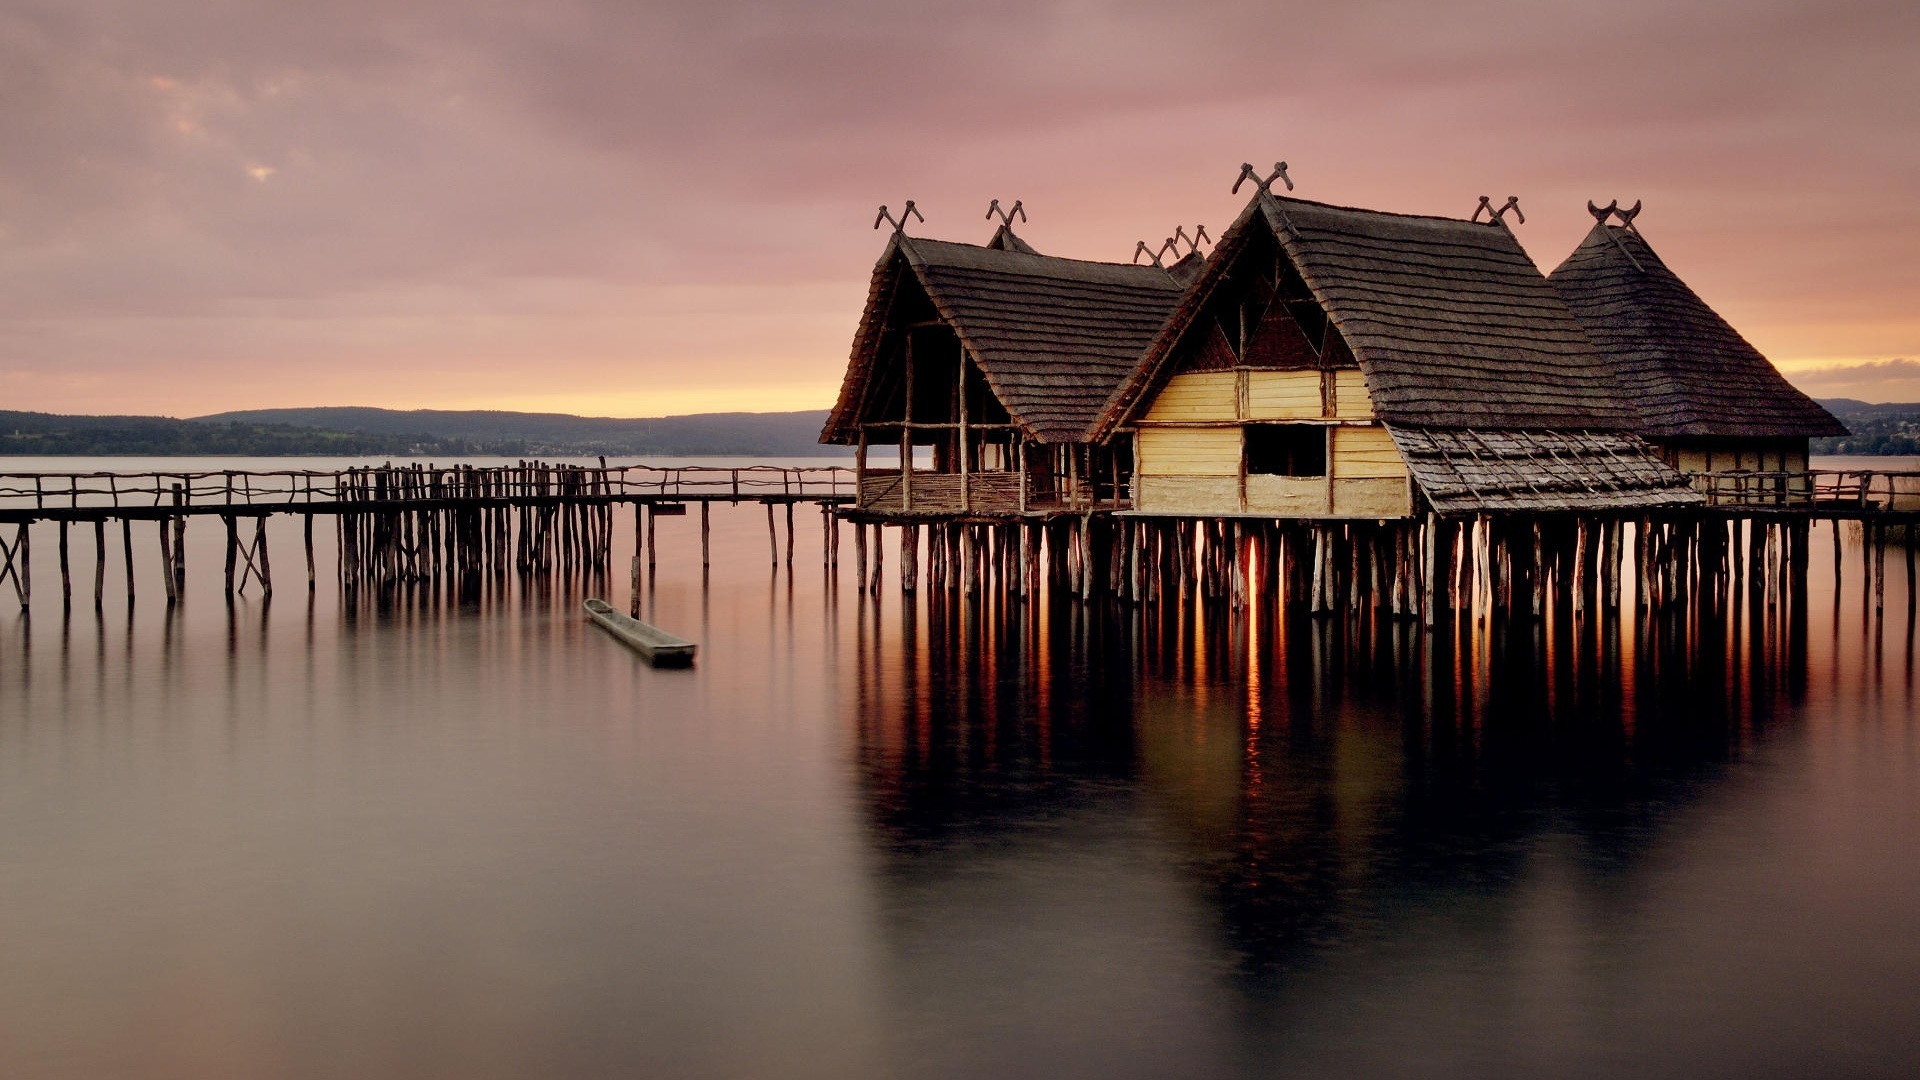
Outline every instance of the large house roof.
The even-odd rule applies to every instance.
[[[1441,429],[1563,430],[1623,430],[1632,424],[1607,364],[1572,313],[1504,225],[1333,206],[1260,192],[1222,237],[1205,270],[1103,411],[1104,435],[1156,386],[1186,326],[1198,315],[1257,229],[1269,231],[1349,347],[1365,376],[1376,414],[1389,423]]]
[[[1624,393],[1634,406],[1638,432],[1651,437],[1808,437],[1846,434],[1846,428],[1820,405],[1788,383],[1768,360],[1712,309],[1660,260],[1636,228],[1602,221],[1548,279],[1585,326],[1588,335],[1614,365]]]
[[[918,283],[1016,424],[1038,442],[1083,442],[1115,384],[1132,369],[1181,296],[1183,282],[1175,269],[1084,261],[1041,255],[1006,230],[987,247],[896,235],[877,264],[841,394],[823,432],[823,442],[851,442],[857,437],[859,394],[877,358],[893,292],[905,277]]]

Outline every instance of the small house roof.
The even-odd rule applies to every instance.
[[[1583,324],[1594,343],[1614,364],[1625,395],[1634,403],[1638,431],[1650,437],[1814,437],[1846,434],[1848,429],[1816,402],[1787,382],[1767,359],[1665,265],[1635,227],[1600,222],[1548,279]]]
[[[1101,434],[1107,434],[1155,384],[1187,325],[1196,318],[1256,230],[1268,230],[1347,343],[1365,376],[1376,414],[1388,422],[1421,427],[1532,430],[1622,430],[1632,423],[1605,360],[1593,346],[1577,319],[1504,225],[1342,207],[1259,192],[1221,238],[1204,271],[1103,411]]]
[[[979,368],[992,391],[1019,427],[1038,442],[1083,442],[1116,383],[1132,369],[1181,296],[1182,282],[1162,267],[1085,261],[1040,255],[1004,228],[990,247],[895,235],[876,266],[842,391],[823,432],[822,441],[846,443],[857,438],[859,395],[879,352],[890,297],[903,276],[915,280]]]
[[[1436,511],[1446,514],[1500,511],[1627,511],[1696,504],[1704,499],[1681,474],[1661,462],[1641,439],[1629,433],[1453,430],[1389,426],[1389,432],[1424,494]]]

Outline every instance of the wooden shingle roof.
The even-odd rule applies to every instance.
[[[1103,411],[1101,435],[1108,434],[1154,391],[1184,329],[1200,312],[1257,230],[1268,229],[1346,342],[1364,373],[1376,414],[1384,421],[1417,427],[1537,430],[1624,430],[1632,424],[1608,366],[1566,305],[1505,226],[1448,218],[1388,213],[1259,194],[1222,236],[1201,276]]]
[[[1629,425],[1611,375],[1578,322],[1507,228],[1457,219],[1392,214],[1261,195],[1255,204],[1351,349],[1366,376],[1375,411],[1384,421],[1434,428],[1614,430]]]
[[[1548,279],[1583,324],[1596,346],[1611,360],[1638,419],[1637,430],[1650,437],[1811,437],[1847,434],[1847,429],[1821,406],[1787,382],[1769,361],[1713,310],[1660,260],[1636,229],[1601,222]]]
[[[1509,511],[1628,511],[1697,504],[1704,498],[1689,487],[1684,477],[1658,460],[1638,437],[1626,433],[1441,430],[1392,427],[1388,429],[1423,493],[1436,511],[1444,514]]]
[[[1160,267],[1092,262],[1039,255],[1021,241],[987,247],[903,236],[894,237],[876,268],[842,392],[823,433],[823,442],[850,442],[857,437],[859,393],[876,361],[894,288],[908,275],[919,285],[1018,427],[1038,442],[1083,442],[1116,383],[1133,368],[1179,299],[1183,284]]]

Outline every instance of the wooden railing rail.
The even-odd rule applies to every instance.
[[[528,461],[509,466],[423,465],[357,467],[341,470],[259,470],[96,472],[0,472],[0,509],[153,507],[167,504],[232,506],[425,500],[562,498],[653,499],[692,498],[756,500],[766,498],[851,498],[855,493],[854,470],[839,466],[673,466],[627,465],[581,466]]]

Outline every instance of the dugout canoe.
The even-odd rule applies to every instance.
[[[588,598],[582,603],[592,620],[657,666],[683,666],[692,664],[697,645],[648,624],[622,614],[599,598]]]

